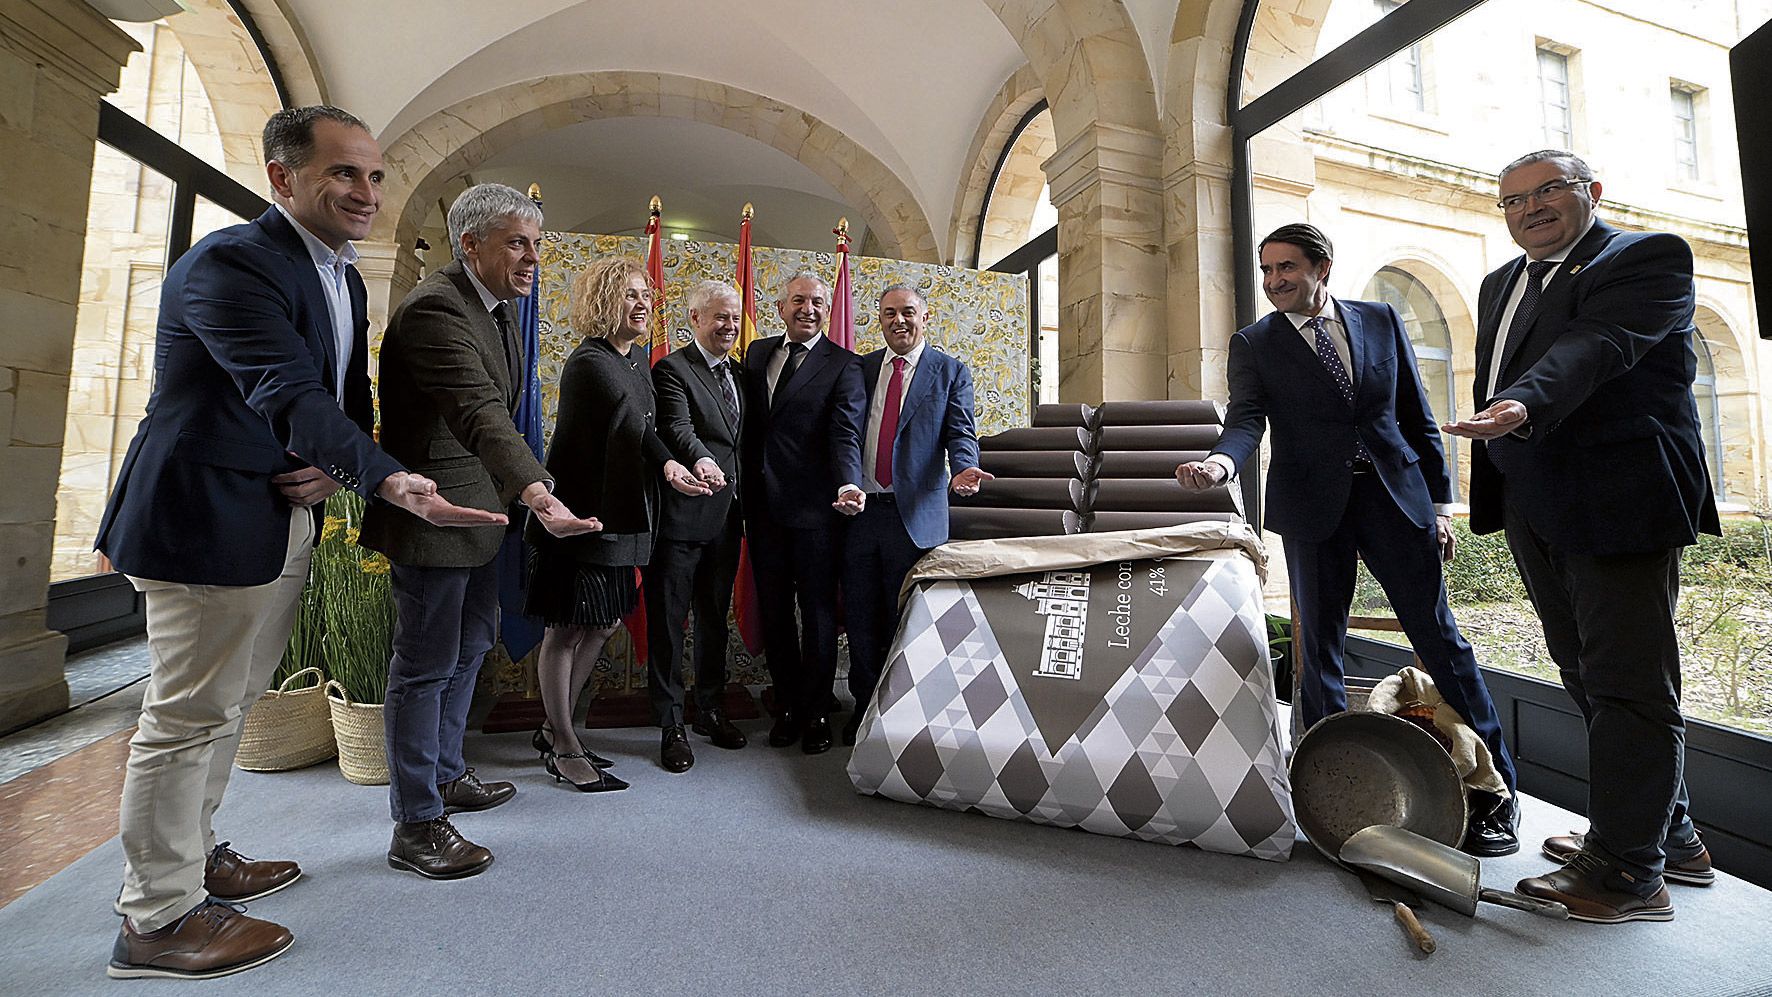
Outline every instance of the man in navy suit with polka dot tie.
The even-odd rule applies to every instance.
[[[1232,477],[1257,451],[1265,427],[1273,431],[1265,526],[1282,537],[1300,629],[1293,637],[1303,668],[1298,704],[1306,726],[1346,708],[1342,656],[1358,561],[1363,560],[1383,587],[1411,645],[1446,701],[1485,740],[1510,796],[1474,793],[1465,850],[1495,857],[1518,851],[1514,765],[1471,646],[1460,634],[1448,606],[1441,564],[1456,552],[1447,509],[1452,497],[1450,472],[1405,329],[1388,304],[1334,299],[1326,289],[1333,253],[1328,237],[1309,224],[1291,224],[1274,231],[1259,246],[1263,288],[1276,310],[1231,337],[1228,367],[1231,397],[1223,433],[1207,459],[1180,465],[1175,474],[1185,488],[1208,488]]]

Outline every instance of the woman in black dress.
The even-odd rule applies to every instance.
[[[595,261],[574,281],[570,311],[572,328],[586,337],[568,358],[561,372],[558,415],[546,463],[558,498],[582,517],[600,520],[602,532],[555,538],[532,519],[525,532],[532,551],[526,612],[548,624],[538,655],[538,677],[547,720],[534,737],[547,771],[585,793],[625,789],[628,784],[604,770],[610,763],[583,748],[573,723],[572,711],[610,635],[637,603],[636,567],[649,563],[659,504],[658,478],[685,494],[708,495],[710,490],[675,460],[656,433],[656,406],[646,347],[636,342],[647,334],[653,296],[642,265],[631,258],[611,257]]]

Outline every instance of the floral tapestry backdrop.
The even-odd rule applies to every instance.
[[[976,389],[975,409],[980,435],[1029,424],[1028,290],[1025,276],[851,255],[858,352],[866,353],[884,345],[878,329],[877,300],[882,289],[897,282],[916,287],[929,304],[928,343],[968,364]],[[604,256],[622,254],[644,262],[647,247],[643,237],[544,232],[541,255],[539,376],[543,393],[545,430],[551,440],[561,366],[580,340],[567,326],[571,282],[589,263]],[[701,280],[716,279],[736,286],[736,244],[668,240],[664,245],[664,294],[660,309],[675,349],[691,341],[685,294]],[[796,272],[809,271],[836,285],[836,253],[756,247],[752,254],[757,280],[757,321],[760,336],[780,335],[783,327],[774,305],[775,294]],[[624,630],[612,640],[592,682],[597,692],[646,689],[645,662],[636,662]],[[749,686],[770,681],[761,656],[749,655],[732,631],[729,679]],[[487,664],[500,691],[524,687],[523,670],[502,655]]]

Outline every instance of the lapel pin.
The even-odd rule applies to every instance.
[[[1579,273],[1585,264],[1578,263],[1570,267],[1568,274],[1573,275]]]

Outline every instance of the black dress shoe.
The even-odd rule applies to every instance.
[[[708,737],[716,747],[732,750],[744,748],[748,743],[746,735],[728,720],[721,709],[715,707],[699,711],[692,728],[698,734]]]
[[[800,739],[801,731],[801,726],[795,716],[790,711],[780,715],[772,726],[767,739],[769,746],[774,747],[788,747]]]
[[[858,708],[843,725],[841,736],[843,745],[853,747],[856,742],[862,717],[862,710]]]
[[[474,769],[469,766],[461,777],[438,786],[438,790],[444,804],[445,815],[463,812],[478,812],[496,807],[510,800],[516,793],[516,787],[510,782],[483,783],[474,773]]]
[[[663,728],[661,743],[661,764],[668,771],[674,773],[685,772],[694,765],[694,756],[682,725],[670,725]]]
[[[1520,818],[1517,795],[1501,801],[1488,812],[1472,815],[1461,847],[1466,853],[1482,857],[1499,857],[1513,854],[1519,851],[1518,827]]]
[[[566,758],[582,758],[590,761],[589,753],[550,754],[544,758],[544,768],[555,777],[556,782],[565,781],[580,792],[591,793],[620,791],[629,788],[629,784],[611,773],[601,769],[597,770],[598,778],[593,782],[580,783],[567,778],[557,769],[556,760]]]
[[[832,745],[832,735],[828,717],[818,716],[808,722],[802,734],[801,747],[804,754],[819,754],[828,751]]]
[[[446,816],[427,821],[396,824],[387,859],[390,867],[412,871],[427,878],[441,880],[464,878],[483,872],[494,861],[490,851],[467,840],[454,828]]]
[[[554,751],[551,738],[544,733],[545,724],[536,729],[532,738],[532,745],[538,752],[542,760],[546,760]],[[610,768],[615,763],[585,748],[585,756],[596,768]]]

